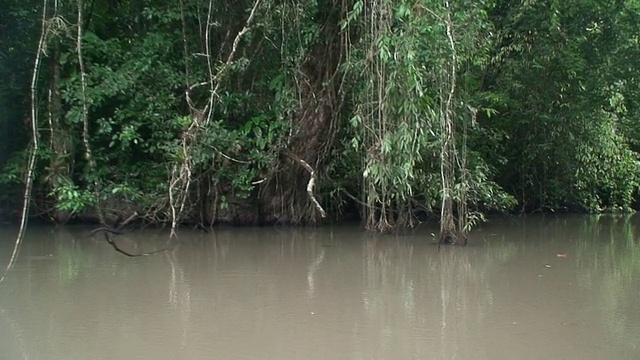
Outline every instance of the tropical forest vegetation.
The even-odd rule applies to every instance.
[[[638,207],[640,167],[640,0],[335,0],[1,0],[0,27],[0,216],[8,220],[35,218],[54,222],[91,221],[112,226],[133,220],[176,227],[187,224],[206,228],[220,223],[306,225],[358,218],[367,229],[382,231],[407,228],[429,219],[440,222],[440,239],[465,244],[468,231],[490,213],[573,212],[626,212]]]

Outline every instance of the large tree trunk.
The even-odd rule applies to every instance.
[[[292,134],[288,143],[288,148],[281,151],[272,177],[264,185],[260,194],[262,221],[268,223],[297,224],[316,224],[325,214],[320,204],[321,200],[313,195],[314,186],[322,179],[317,174],[322,174],[338,125],[338,116],[342,101],[339,71],[339,67],[343,54],[339,21],[343,14],[342,2],[329,0],[321,7],[322,11],[317,18],[322,27],[324,42],[316,45],[309,51],[304,62],[300,67],[296,80],[300,102],[292,118]]]

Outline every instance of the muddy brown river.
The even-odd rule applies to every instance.
[[[209,233],[181,230],[178,243],[169,243],[171,250],[146,257],[130,258],[117,252],[99,237],[90,238],[90,227],[29,228],[16,264],[0,285],[0,359],[111,359],[474,359],[640,359],[640,215],[619,217],[539,217],[494,219],[472,232],[468,248],[444,247],[439,252],[432,236],[433,228],[425,224],[409,234],[379,235],[363,231],[357,226],[331,226],[315,229],[263,228],[221,228]],[[168,233],[149,229],[114,237],[129,252],[147,252],[166,246]],[[0,272],[8,265],[16,229],[0,227]]]

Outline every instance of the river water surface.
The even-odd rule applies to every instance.
[[[183,230],[169,251],[145,257],[129,258],[113,250],[101,237],[91,238],[88,227],[30,228],[15,266],[0,285],[0,360],[35,359],[387,359],[640,359],[640,216],[627,217],[536,217],[493,220],[472,233],[467,248],[443,247],[439,252],[428,225],[406,235],[378,235],[362,231],[358,226],[335,226],[316,229],[247,228],[221,228],[209,233]],[[168,234],[154,230],[143,230],[114,238],[129,252],[153,251],[166,245]],[[0,229],[0,271],[9,263],[16,229]]]

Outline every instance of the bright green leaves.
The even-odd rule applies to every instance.
[[[113,134],[112,141],[109,145],[109,147],[113,147],[113,146],[117,140],[121,145],[121,150],[126,151],[129,146],[133,145],[137,145],[141,140],[141,138],[137,131],[133,125],[126,125],[119,134]]]
[[[348,26],[358,18],[359,18],[362,13],[364,5],[363,6],[364,2],[363,0],[356,0],[353,5],[353,6],[352,10],[348,12],[347,17],[341,22],[340,27],[341,25],[341,30],[345,30]]]
[[[632,153],[626,145],[625,140],[619,133],[614,116],[602,112],[595,114],[582,137],[582,143],[577,146],[575,154],[576,182],[575,191],[572,195],[583,209],[592,212],[628,210],[639,185],[640,165],[637,154]]]
[[[244,126],[241,131],[242,135],[253,139],[255,145],[249,146],[259,152],[267,150],[269,145],[274,145],[281,131],[281,124],[265,114],[260,114],[262,115],[253,116]]]
[[[401,1],[397,2],[374,1],[366,2],[371,12],[369,17],[361,19],[363,29],[367,29],[362,42],[350,52],[365,59],[352,59],[352,74],[361,74],[356,83],[358,93],[356,110],[350,121],[354,136],[348,139],[350,147],[359,152],[364,159],[361,172],[365,181],[364,192],[368,210],[367,221],[369,227],[383,230],[390,226],[404,226],[413,222],[412,217],[400,216],[401,209],[412,209],[417,200],[430,210],[440,196],[440,133],[446,87],[447,67],[451,60],[451,45],[443,25],[444,10],[438,2]],[[471,43],[460,52],[460,59],[470,59],[480,50]],[[465,13],[470,19],[476,8],[461,6],[455,13]],[[469,19],[459,14],[461,20]]]
[[[93,204],[95,200],[92,192],[87,190],[83,190],[66,178],[59,178],[55,186],[49,195],[56,199],[56,206],[59,210],[75,214],[81,213],[84,209]]]
[[[637,24],[631,25],[619,3],[573,0],[517,4],[507,1],[497,1],[492,11],[492,19],[496,27],[495,58],[488,70],[484,86],[498,96],[485,96],[484,101],[501,112],[487,121],[490,128],[506,135],[500,145],[506,163],[495,163],[503,185],[519,196],[520,203],[528,209],[564,209],[594,211],[629,207],[638,179],[636,155],[630,152],[628,143],[637,133],[623,124],[628,124],[630,98],[636,97],[638,93],[627,85],[637,74],[638,66],[631,65],[640,54],[630,43],[637,32]]]

